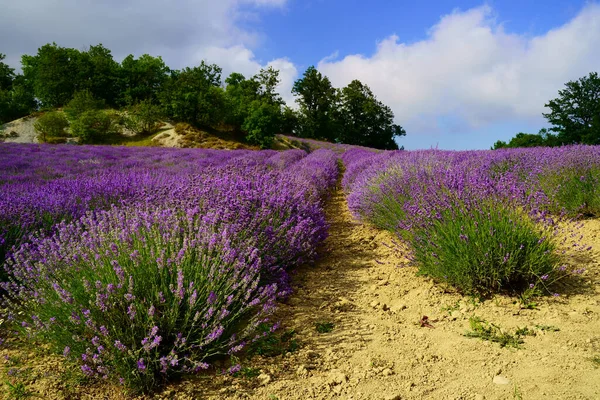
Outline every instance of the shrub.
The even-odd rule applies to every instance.
[[[564,213],[569,216],[574,217],[579,215],[590,216],[596,216],[600,215],[600,166],[589,166],[586,168],[581,168],[567,167],[545,172],[540,175],[539,179],[541,188],[549,199],[549,210],[555,214]]]
[[[557,255],[556,223],[538,208],[546,203],[542,194],[534,190],[524,190],[524,182],[512,170],[491,179],[488,174],[490,161],[482,152],[458,153],[430,151],[355,158],[362,167],[352,167],[354,178],[348,183],[349,206],[356,215],[380,227],[394,232],[410,244],[413,258],[421,273],[447,283],[466,293],[485,295],[501,291],[521,293],[531,290],[530,285],[541,288],[565,275],[558,267],[561,258]]]
[[[231,242],[237,240],[225,231],[218,232],[202,221],[202,215],[161,210],[146,211],[114,209],[72,224],[62,224],[52,238],[40,239],[22,247],[9,262],[13,278],[20,284],[12,286],[13,314],[24,308],[19,326],[23,333],[36,334],[48,340],[67,357],[80,361],[82,372],[91,377],[115,378],[133,390],[149,391],[171,376],[204,370],[215,357],[234,353],[241,349],[272,309],[277,285],[260,284],[261,260],[252,248],[237,249]]]
[[[281,112],[279,106],[256,101],[251,104],[249,115],[244,120],[242,128],[246,133],[246,139],[253,144],[259,145],[263,148],[270,148],[276,134],[280,128]]]
[[[409,240],[413,248],[414,258],[419,267],[419,273],[430,276],[454,286],[467,293],[476,293],[485,295],[500,291],[523,292],[531,285],[541,280],[555,280],[560,272],[555,268],[560,260],[556,252],[556,247],[552,232],[541,225],[536,224],[521,212],[501,204],[490,202],[483,202],[473,209],[469,209],[460,205],[441,211],[439,219],[435,219],[425,226],[414,227],[411,232],[403,231],[403,236]]]
[[[158,129],[159,125],[161,112],[160,107],[156,106],[149,100],[144,100],[132,107],[127,118],[125,120],[125,127],[138,134],[149,134],[154,132]]]
[[[71,129],[73,135],[79,137],[81,143],[96,143],[106,141],[108,137],[119,133],[119,130],[113,118],[106,111],[93,110],[83,112],[72,124]]]
[[[68,117],[71,122],[75,121],[83,114],[88,111],[98,110],[102,109],[105,105],[104,101],[94,98],[93,94],[88,90],[83,90],[75,93],[73,97],[69,102],[64,108],[64,112]]]
[[[69,122],[63,113],[58,111],[54,111],[50,112],[47,112],[38,118],[38,119],[34,124],[34,128],[38,134],[38,139],[43,142],[46,142],[52,138],[56,138],[68,136],[66,130],[69,125]]]

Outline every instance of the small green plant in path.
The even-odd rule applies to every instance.
[[[596,368],[600,368],[600,355],[597,355],[590,358],[590,359]]]
[[[318,333],[328,333],[332,331],[334,327],[334,324],[331,322],[317,322],[315,325],[316,329]]]
[[[535,328],[541,331],[557,332],[561,330],[558,327],[550,325],[535,325]]]
[[[8,399],[15,400],[28,398],[34,396],[34,393],[28,389],[23,382],[13,382],[5,381],[5,385],[8,387],[6,394]]]
[[[295,352],[301,347],[294,337],[297,333],[293,330],[289,330],[281,334],[273,333],[274,329],[267,324],[261,324],[258,328],[258,334],[263,337],[250,345],[248,349],[248,355],[259,355],[269,357]]]
[[[527,328],[518,328],[514,334],[505,333],[498,325],[486,321],[476,316],[472,316],[469,320],[471,331],[467,332],[464,336],[475,338],[479,338],[493,342],[499,343],[501,347],[509,347],[520,348],[524,342],[521,336],[534,335],[533,331]]]

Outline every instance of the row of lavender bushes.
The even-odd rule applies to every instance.
[[[421,273],[454,286],[466,293],[489,295],[496,292],[512,292],[527,296],[552,291],[552,284],[573,272],[565,263],[564,252],[567,245],[581,251],[589,250],[575,232],[565,233],[561,220],[600,215],[600,147],[588,146],[457,152],[433,150],[374,154],[360,150],[352,150],[341,156],[347,168],[342,185],[348,194],[349,207],[356,217],[393,232],[410,245],[413,258]]]
[[[269,320],[276,299],[289,293],[288,272],[295,265],[314,260],[316,247],[328,234],[320,199],[337,179],[337,157],[330,151],[322,150],[306,155],[304,151],[276,152],[248,152],[195,150],[176,152],[164,149],[128,149],[56,146],[28,148],[30,157],[22,156],[21,165],[38,164],[50,178],[32,179],[30,184],[3,171],[4,187],[29,184],[32,192],[56,197],[48,203],[53,224],[45,227],[34,213],[29,228],[8,252],[4,267],[10,280],[4,285],[6,316],[20,335],[45,341],[74,362],[90,377],[118,380],[132,391],[151,391],[173,377],[208,369],[212,360],[238,352],[262,335],[256,329]],[[47,190],[55,185],[66,185],[82,201],[71,203],[72,196]],[[49,154],[60,150],[63,158],[57,160]],[[59,166],[54,169],[50,160],[56,160]]]

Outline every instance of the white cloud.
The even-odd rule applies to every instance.
[[[235,48],[240,55],[242,64],[254,56],[245,56],[238,49],[243,49],[247,52],[261,44],[262,33],[247,27],[257,25],[261,10],[284,7],[287,0],[176,0],[167,2],[163,0],[112,0],[104,1],[82,0],[28,0],[24,1],[4,1],[0,14],[0,51],[7,54],[7,61],[14,67],[19,67],[21,54],[35,54],[38,47],[53,41],[64,47],[82,48],[101,43],[112,51],[115,59],[120,60],[131,53],[137,56],[145,53],[162,56],[166,63],[173,68],[192,66],[194,62],[208,57],[217,49]]]
[[[589,5],[568,23],[539,36],[532,37],[504,32],[503,25],[496,22],[491,7],[485,6],[462,12],[457,11],[442,17],[438,24],[430,29],[425,40],[408,44],[393,35],[378,43],[374,55],[349,55],[340,60],[327,57],[318,64],[318,69],[330,78],[335,86],[342,87],[354,79],[359,79],[370,86],[379,99],[391,106],[398,120],[411,133],[447,129],[445,122],[438,122],[448,116],[453,120],[454,131],[458,131],[456,119],[468,130],[507,120],[540,120],[546,102],[555,97],[567,81],[577,79],[600,67],[600,5]]]

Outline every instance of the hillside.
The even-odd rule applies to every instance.
[[[121,134],[110,138],[105,144],[129,146],[144,146],[178,148],[204,148],[229,150],[240,149],[259,150],[258,146],[249,145],[243,139],[229,132],[214,130],[202,130],[185,123],[173,124],[167,121],[161,121],[157,131],[149,135],[137,134],[129,129],[123,124],[118,124]],[[359,148],[370,149],[364,147],[340,144],[310,139],[305,139],[283,134],[277,134],[271,149],[278,150],[300,149],[310,152],[319,149],[329,149],[337,153],[342,153],[353,148]],[[0,131],[0,142],[13,143],[38,143],[37,135],[34,126],[40,115],[33,114],[2,125]],[[60,142],[77,143],[77,138],[65,138]]]

